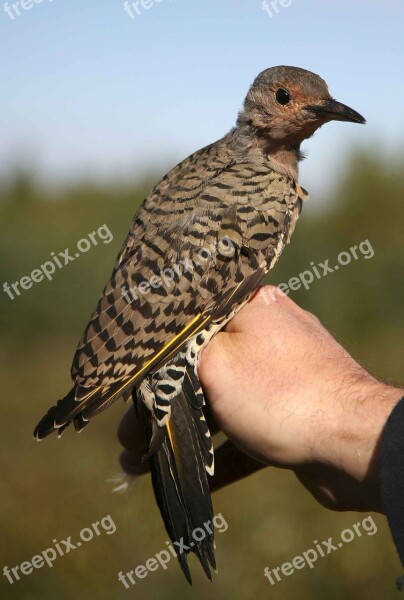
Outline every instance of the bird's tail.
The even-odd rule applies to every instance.
[[[212,473],[213,465],[213,452],[208,428],[202,412],[202,407],[194,393],[191,378],[177,397],[171,401],[171,416],[168,424],[158,432],[157,436],[164,439],[156,452],[152,450],[149,458],[155,495],[166,529],[174,547],[181,567],[188,581],[192,583],[187,557],[189,552],[194,552],[198,557],[207,576],[211,579],[211,568],[216,569],[214,552],[213,519],[213,511],[207,475],[207,470]],[[156,432],[149,412],[145,408],[148,442],[153,446],[152,438],[156,439]]]

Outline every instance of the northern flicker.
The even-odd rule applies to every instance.
[[[145,420],[154,492],[168,533],[172,541],[182,540],[184,551],[177,556],[187,579],[191,581],[187,558],[188,551],[196,553],[209,579],[215,564],[213,532],[198,542],[192,534],[195,529],[212,520],[213,514],[207,474],[213,474],[214,462],[212,443],[204,415],[205,399],[196,373],[201,350],[250,298],[289,241],[306,195],[297,182],[301,143],[325,123],[334,120],[366,123],[361,115],[332,98],[325,83],[319,76],[300,68],[280,66],[260,72],[249,90],[235,127],[220,140],[194,153],[174,168],[154,187],[133,219],[129,233],[119,253],[111,276],[77,348],[71,371],[74,384],[70,392],[49,410],[37,426],[34,435],[39,440],[56,430],[59,436],[71,422],[80,432],[92,417],[104,410],[120,397],[127,401],[132,398]]]

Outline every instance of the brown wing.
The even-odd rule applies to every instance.
[[[134,382],[167,356],[177,351],[184,341],[205,327],[211,319],[219,320],[229,314],[233,306],[253,291],[285,243],[291,214],[297,199],[293,182],[273,170],[270,164],[253,164],[248,161],[234,161],[222,141],[198,152],[179,165],[156,186],[134,218],[129,234],[117,260],[113,274],[103,293],[80,342],[72,365],[72,377],[76,385],[47,421],[48,428],[52,419],[58,428],[70,419],[86,409],[93,414],[95,407],[104,408]]]

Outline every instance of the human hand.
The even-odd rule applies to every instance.
[[[237,447],[258,461],[249,465],[252,472],[260,463],[292,469],[300,480],[322,505],[338,510],[383,510],[380,500],[375,462],[379,438],[389,414],[403,394],[402,390],[380,383],[370,375],[346,352],[313,315],[303,310],[277,288],[266,286],[230,322],[223,333],[217,335],[203,352],[199,372],[200,379],[216,422]],[[237,451],[229,445],[225,453],[228,469],[227,480],[237,479]]]
[[[215,472],[211,488],[218,489],[268,465],[291,469],[318,501],[329,508],[340,510],[382,510],[374,464],[378,441],[385,422],[394,405],[402,397],[402,391],[378,382],[356,363],[322,326],[317,318],[302,309],[275,288],[269,286],[262,289],[209,344],[202,354],[199,375],[215,422],[209,421],[214,431],[218,426],[226,433],[230,440],[215,451]],[[149,467],[140,461],[146,450],[142,428],[132,408],[125,416],[120,426],[119,437],[126,450],[121,457],[122,466],[128,471],[145,472]]]

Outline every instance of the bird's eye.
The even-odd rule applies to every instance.
[[[276,99],[279,104],[284,105],[288,104],[291,99],[291,97],[288,91],[282,88],[277,90],[276,95]]]

